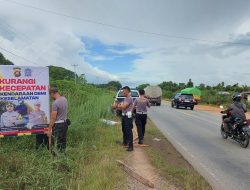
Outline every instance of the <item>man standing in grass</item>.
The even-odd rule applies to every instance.
[[[66,142],[68,126],[67,122],[68,104],[67,99],[59,94],[59,92],[57,88],[56,87],[52,87],[51,89],[50,87],[50,95],[53,100],[54,100],[52,104],[52,109],[50,122],[48,130],[48,137],[51,138],[52,136],[52,145],[56,145],[60,152],[65,152],[66,146]]]
[[[147,121],[147,106],[149,109],[150,105],[149,100],[145,98],[145,91],[143,90],[139,90],[140,98],[137,98],[134,103],[134,107],[136,110],[136,118],[135,122],[137,127],[137,129],[139,140],[138,144],[143,144],[143,141],[145,132],[145,128]]]
[[[126,86],[122,88],[124,96],[125,96],[124,102],[120,104],[116,104],[112,107],[115,109],[122,110],[122,123],[123,141],[123,145],[126,146],[128,145],[128,147],[127,151],[133,151],[133,135],[132,131],[133,123],[132,118],[133,100],[130,93],[130,88],[127,86]]]

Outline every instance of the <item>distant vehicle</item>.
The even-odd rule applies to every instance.
[[[190,88],[186,88],[180,91],[182,92],[179,93],[184,94],[193,94],[195,100],[195,104],[196,106],[201,99],[201,97],[202,93],[200,89],[196,87],[192,87]]]
[[[187,94],[177,93],[173,99],[172,100],[171,105],[172,107],[176,107],[176,109],[181,108],[179,107],[183,107],[187,109],[188,107],[192,110],[193,110],[196,103],[196,102],[193,95],[191,94]]]
[[[121,103],[124,101],[125,97],[123,93],[123,90],[120,89],[117,93],[115,97],[115,101],[114,99],[115,103],[117,100],[120,104]],[[134,89],[131,89],[131,95],[133,99],[133,101],[137,98],[141,97],[139,95],[139,94],[138,90]],[[117,113],[116,114],[120,116],[122,112],[119,110],[113,110]],[[136,110],[133,111],[136,112]]]
[[[159,106],[161,105],[162,95],[162,89],[158,86],[149,86],[144,89],[145,90],[145,94],[151,104],[154,104]]]

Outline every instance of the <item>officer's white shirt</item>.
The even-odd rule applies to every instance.
[[[23,124],[23,122],[24,121],[20,120],[19,119],[20,114],[14,111],[10,112],[4,112],[1,117],[1,127],[13,127],[17,125]]]

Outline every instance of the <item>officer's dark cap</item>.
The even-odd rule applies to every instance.
[[[22,68],[18,67],[14,67],[13,70],[20,70]]]
[[[51,93],[58,93],[59,91],[57,87],[50,87],[49,91],[51,95]]]
[[[122,89],[122,90],[126,90],[125,89],[129,91],[130,92],[131,91],[130,87],[126,86],[125,85]]]
[[[145,90],[141,89],[139,91],[140,96],[141,95],[145,95]]]

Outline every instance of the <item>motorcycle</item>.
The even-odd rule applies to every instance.
[[[242,148],[247,148],[249,144],[250,131],[249,124],[250,126],[250,121],[248,120],[245,121],[241,119],[237,118],[234,119],[230,125],[231,129],[229,132],[226,131],[224,127],[224,119],[228,118],[231,116],[231,112],[230,111],[226,113],[224,112],[226,111],[221,111],[222,115],[221,134],[221,135],[223,139],[227,139],[229,137],[239,143]]]

